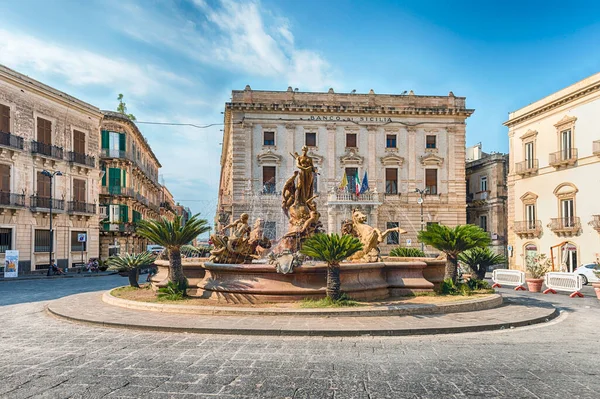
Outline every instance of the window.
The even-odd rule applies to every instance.
[[[435,149],[436,147],[436,136],[434,135],[427,135],[426,138],[426,148],[431,149]]]
[[[386,135],[386,148],[397,148],[397,137],[394,133],[394,135]]]
[[[34,252],[38,253],[39,252],[50,252],[50,230],[35,230],[34,239]]]
[[[470,181],[468,178],[466,181],[466,192],[468,197],[469,195],[470,193],[471,195],[470,186]]]
[[[106,131],[102,131],[102,135],[101,139],[102,143],[102,148],[108,152],[108,156],[118,158],[122,152],[126,151],[126,134],[122,133]]]
[[[10,109],[9,107],[2,104],[0,104],[0,131],[7,133],[10,133]]]
[[[428,194],[435,195],[438,193],[437,186],[437,169],[426,169],[425,172],[425,180],[426,189],[428,192]]]
[[[565,199],[561,201],[561,209],[562,227],[575,227],[574,208],[574,203],[573,199]]]
[[[276,186],[276,166],[263,166],[263,194],[274,194]]]
[[[399,232],[395,231],[388,234],[386,243],[392,245],[398,245],[399,243]],[[398,228],[399,226],[399,222],[387,222],[386,225],[386,229]]]
[[[358,169],[356,168],[346,168],[345,171],[348,183],[347,189],[350,193],[354,193],[355,191],[356,181],[358,174]]]
[[[134,224],[139,222],[142,220],[142,216],[140,212],[134,210],[133,212],[132,210],[132,221]]]
[[[346,147],[351,148],[356,148],[357,146],[357,134],[355,133],[350,133],[346,134]]]
[[[125,181],[126,171],[122,170],[118,168],[109,168],[108,178],[108,182],[109,188],[113,187],[125,187]],[[116,194],[120,194],[120,192],[117,188],[110,192]]]
[[[85,202],[86,200],[86,182],[85,180],[77,179],[73,179],[73,201],[78,202]]]
[[[266,146],[274,146],[275,144],[275,133],[272,131],[265,131],[263,134],[263,145]]]
[[[10,183],[11,177],[11,169],[10,165],[2,164],[0,164],[0,191],[3,193],[10,193],[11,191],[11,187]]]
[[[43,175],[41,171],[37,171],[37,190],[36,192],[38,197],[49,198],[50,198],[50,177]]]
[[[526,214],[527,229],[535,229],[536,219],[536,208],[534,204],[529,204],[525,206]]]
[[[312,132],[308,132],[310,133],[305,133],[305,145],[311,147],[311,146],[314,147],[316,146],[316,133]]]
[[[572,147],[572,137],[571,130],[566,130],[561,132],[561,152],[562,160],[566,160],[571,159]]]
[[[397,194],[398,192],[398,172],[397,168],[386,168],[385,170],[386,182],[386,189],[385,193],[388,194]]]
[[[73,152],[80,154],[85,154],[85,133],[75,130],[73,132]]]
[[[0,228],[0,253],[4,253],[8,250],[12,250],[12,229],[8,228]]]
[[[265,221],[267,222],[264,222],[264,236],[270,240],[275,240],[276,238],[276,222],[269,221]]]
[[[87,232],[83,231],[72,231],[71,234],[71,251],[74,252],[78,251],[76,252],[86,251],[87,243],[85,242],[78,242],[78,234],[84,234]]]
[[[479,227],[485,231],[487,232],[488,231],[487,224],[487,215],[481,215],[479,218]]]
[[[488,187],[487,182],[487,176],[481,176],[480,179],[480,191],[487,191]]]
[[[109,221],[112,223],[116,223],[120,221],[120,206],[118,205],[110,205],[109,208]]]
[[[534,167],[534,157],[535,159],[534,152],[534,143],[532,142],[529,142],[525,143],[525,152],[526,168],[529,169],[533,169]]]
[[[44,144],[51,145],[51,138],[52,122],[42,118],[38,117],[37,120],[37,141]]]

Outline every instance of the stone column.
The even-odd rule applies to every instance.
[[[284,153],[283,157],[284,161],[283,164],[287,166],[285,174],[288,177],[292,175],[295,168],[294,160],[289,154],[294,153],[296,126],[297,125],[289,123],[285,125],[285,127],[287,136],[286,140],[287,146]]]
[[[327,207],[327,233],[332,233],[336,231],[335,227],[335,223],[337,211],[337,207],[331,205]]]
[[[407,127],[408,136],[407,143],[407,161],[406,165],[408,174],[408,191],[409,193],[413,192],[419,185],[417,181],[417,169],[423,167],[418,160],[416,145],[416,127]],[[422,151],[418,152],[422,154]]]
[[[369,174],[369,179],[372,184],[369,185],[372,190],[375,187],[381,175],[376,167],[377,151],[376,145],[377,141],[376,142],[377,135],[380,129],[375,126],[367,126],[368,136],[368,152],[364,155],[369,158],[367,158],[366,166]],[[363,175],[359,177],[362,179],[364,175],[363,171]]]
[[[336,167],[337,157],[336,140],[337,128],[336,124],[327,125],[327,153],[325,154],[327,158],[327,166],[324,163],[323,168],[327,167],[327,171],[324,181],[326,181],[327,185],[325,188],[328,192],[332,183],[334,188],[337,186]]]

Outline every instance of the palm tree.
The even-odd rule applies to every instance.
[[[453,228],[438,224],[429,224],[426,231],[420,231],[418,235],[418,240],[445,253],[447,257],[445,273],[445,278],[449,278],[456,283],[457,275],[458,257],[460,253],[473,248],[480,247],[486,247],[490,244],[490,239],[487,232],[474,225],[459,225]]]
[[[346,259],[362,249],[362,245],[356,237],[349,235],[340,236],[334,233],[329,235],[321,233],[312,236],[304,242],[300,251],[303,254],[318,260],[327,262],[327,283],[326,292],[327,296],[333,300],[337,300],[341,297],[340,284],[340,262]]]
[[[207,220],[199,218],[199,214],[192,217],[183,225],[181,216],[177,216],[172,222],[163,217],[155,220],[143,220],[139,222],[136,232],[139,235],[158,245],[162,246],[167,250],[169,258],[169,274],[168,279],[180,287],[185,287],[188,282],[183,272],[181,257],[181,247],[188,244],[199,235],[210,230]]]
[[[495,253],[488,248],[475,247],[458,255],[458,260],[470,267],[475,274],[478,280],[483,280],[488,267],[506,262],[506,258],[503,256]]]
[[[156,257],[150,251],[137,254],[130,254],[126,253],[122,255],[114,256],[108,258],[107,263],[110,270],[117,270],[120,272],[128,272],[129,283],[131,287],[139,288],[138,280],[139,278],[139,269],[144,266],[148,266],[152,264]]]

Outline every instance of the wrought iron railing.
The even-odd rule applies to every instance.
[[[424,194],[429,195],[436,195],[438,194],[438,190],[437,185],[433,185],[429,186],[427,186],[425,187],[426,193]]]
[[[64,200],[46,197],[34,195],[30,196],[30,208],[36,208],[49,209],[51,204],[53,209],[60,210],[64,210],[65,201]]]
[[[550,165],[561,165],[574,163],[578,157],[578,152],[577,148],[567,148],[560,151],[555,152],[550,154],[549,161]]]
[[[516,163],[515,166],[515,173],[521,175],[532,173],[535,173],[539,168],[539,163],[538,159],[527,159],[527,160],[520,162]]]
[[[552,230],[556,232],[563,231],[576,231],[581,228],[580,219],[579,217],[564,217],[562,218],[552,218],[550,223],[548,227]]]
[[[89,203],[76,201],[69,201],[68,204],[68,212],[78,213],[95,214],[96,212],[96,204]]]
[[[514,229],[515,233],[521,235],[525,234],[530,235],[538,235],[542,230],[542,224],[540,220],[528,220],[524,221],[514,221]]]
[[[63,148],[58,146],[43,143],[36,141],[31,141],[31,152],[59,159],[63,159]]]
[[[129,197],[133,197],[134,195],[133,189],[129,187],[113,186],[102,186],[101,189],[101,194],[104,195],[125,196]]]
[[[95,168],[95,157],[80,153],[75,152],[71,150],[68,154],[68,158],[69,162],[75,163],[88,166],[93,168],[94,166]]]
[[[0,145],[2,145],[18,149],[23,150],[24,146],[24,140],[22,137],[13,135],[13,134],[1,131],[0,132]]]
[[[132,161],[134,160],[133,156],[130,152],[126,151],[119,150],[113,149],[108,149],[105,148],[101,149],[101,157],[104,158],[115,158],[124,159]]]
[[[24,207],[25,205],[25,195],[23,194],[18,194],[7,192],[0,192],[0,205],[9,206],[13,206]]]

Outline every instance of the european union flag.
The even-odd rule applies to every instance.
[[[360,194],[362,194],[368,191],[369,191],[367,172],[366,169],[364,175],[362,182],[362,184],[360,190]]]

